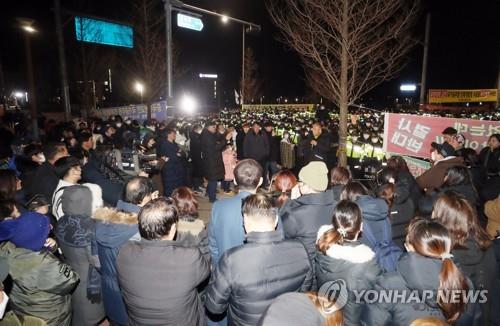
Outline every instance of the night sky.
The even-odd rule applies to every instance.
[[[440,0],[424,2],[424,9],[432,14],[431,40],[429,56],[428,88],[495,88],[498,71],[500,52],[500,2],[496,0]],[[3,1],[0,13],[0,58],[3,68],[6,94],[15,89],[26,89],[23,34],[16,25],[16,17],[28,17],[36,20],[36,26],[40,31],[32,41],[37,89],[41,102],[55,95],[59,86],[58,63],[53,13],[51,9],[53,2],[49,0],[17,1]],[[299,57],[290,49],[275,39],[280,32],[271,24],[263,0],[186,0],[187,3],[223,13],[262,25],[262,32],[257,36],[247,35],[247,46],[254,48],[260,75],[264,79],[265,99],[275,99],[279,96],[300,97],[311,93],[304,82],[304,74]],[[179,65],[189,68],[188,72],[177,85],[175,89],[189,88],[189,79],[193,79],[202,72],[219,74],[223,88],[228,92],[237,87],[241,71],[241,26],[234,23],[223,25],[217,18],[205,16],[203,20],[205,27],[201,33],[174,27],[174,38],[180,52]],[[383,84],[368,96],[378,98],[397,94],[400,82],[406,81],[419,83],[420,79],[422,47],[418,45],[410,54],[409,61],[400,78]],[[129,10],[126,0],[86,1],[82,9],[85,13],[125,22],[129,22]],[[70,58],[75,40],[68,40],[74,35],[73,22],[69,20],[65,30],[65,37],[67,42],[66,55]],[[414,34],[423,40],[424,28],[424,14]],[[118,66],[114,75],[123,80],[128,78],[126,70]],[[62,0],[62,6],[74,10],[78,1]],[[129,50],[115,50],[119,58],[127,58]]]

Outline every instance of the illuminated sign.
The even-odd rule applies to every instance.
[[[133,28],[127,25],[119,24],[106,21],[82,17],[75,17],[75,24],[76,40],[85,42],[122,47],[133,48]]]

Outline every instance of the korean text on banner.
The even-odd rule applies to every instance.
[[[455,103],[478,102],[497,102],[497,89],[471,89],[467,90],[453,89],[430,89],[428,93],[428,102],[432,104],[433,103]]]
[[[430,158],[431,142],[443,143],[441,132],[447,127],[454,127],[458,132],[463,134],[466,139],[465,147],[472,148],[477,151],[487,146],[487,142],[490,135],[500,133],[500,121],[490,121],[466,119],[458,119],[434,117],[389,113],[385,113],[384,138],[384,151],[388,152],[417,157],[426,158]]]

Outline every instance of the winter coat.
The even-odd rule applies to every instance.
[[[203,175],[207,180],[212,181],[223,180],[225,173],[224,165],[222,157],[222,151],[226,144],[225,139],[219,139],[217,134],[211,134],[208,130],[204,129],[201,135],[202,162],[203,166]]]
[[[485,203],[484,208],[485,214],[488,219],[488,221],[486,229],[491,238],[494,238],[500,235],[500,196],[493,200],[489,201]]]
[[[82,168],[82,182],[88,183],[92,183],[96,184],[100,186],[102,190],[102,197],[104,201],[108,204],[115,207],[122,194],[123,184],[109,179],[100,171],[99,166],[98,160],[92,154],[89,160]]]
[[[415,215],[415,208],[410,191],[410,187],[408,187],[406,183],[396,182],[395,187],[395,193],[392,205],[389,209],[389,217],[391,224],[393,242],[401,248],[404,249],[404,244],[407,232],[407,227]]]
[[[383,228],[388,227],[389,223],[387,223],[388,217],[388,207],[386,203],[383,199],[371,197],[367,195],[365,196],[360,196],[356,201],[363,215],[363,228],[370,228],[371,232],[375,238],[377,242],[388,240],[384,238],[384,233],[391,235],[388,239],[392,239],[392,230],[387,230],[384,232]],[[364,239],[361,233],[361,242],[367,245],[371,248],[373,248],[375,244],[370,243],[365,237]]]
[[[220,314],[227,310],[228,318],[228,325],[256,325],[261,316],[274,298],[281,294],[289,292],[308,291],[311,286],[313,277],[312,268],[307,254],[302,244],[296,241],[284,240],[283,235],[279,230],[270,232],[252,232],[248,234],[244,245],[226,251],[222,256],[208,286],[205,305],[209,311],[215,314]]]
[[[311,133],[303,145],[304,154],[305,160],[305,164],[306,164],[312,161],[320,161],[327,162],[328,154],[330,150],[330,138],[328,134],[323,131],[319,137],[315,138],[313,134]],[[313,140],[316,140],[317,144],[314,146],[309,143]]]
[[[330,281],[340,280],[344,280],[347,287],[349,298],[355,298],[353,291],[369,290],[373,290],[377,277],[382,273],[376,261],[374,252],[367,246],[356,241],[357,242],[344,242],[344,245],[334,245],[329,248],[325,254],[318,252],[316,259],[316,275],[318,287]],[[348,300],[346,304],[342,309],[345,325],[359,325],[363,306],[367,303],[358,303],[353,300]]]
[[[464,166],[464,161],[462,157],[448,157],[436,163],[428,170],[415,179],[420,188],[428,193],[432,192],[436,188],[441,187],[444,182],[444,178],[448,169],[448,168],[456,166]]]
[[[197,218],[191,220],[184,218],[180,218],[177,224],[177,228],[176,241],[180,242],[184,245],[188,247],[193,247],[198,248],[208,262],[210,262],[211,258],[209,249],[208,244],[208,234],[206,229],[205,224],[202,220]]]
[[[484,170],[484,177],[496,175],[498,177],[500,174],[500,148],[493,151],[488,147],[486,147],[481,150],[479,155],[479,159]]]
[[[313,264],[316,254],[316,245],[317,233],[320,227],[331,223],[333,213],[337,203],[333,198],[333,194],[331,190],[327,191],[313,194],[303,195],[296,199],[286,201],[279,213],[283,223],[284,234],[286,239],[291,239],[298,240],[304,244]]]
[[[405,193],[407,193],[409,197],[412,201],[415,207],[418,205],[419,200],[423,194],[423,192],[420,188],[416,181],[415,177],[409,172],[405,171],[398,172],[398,179],[396,183],[396,191],[399,195],[400,198],[406,200]]]
[[[201,326],[205,324],[204,309],[198,293],[197,288],[210,274],[210,266],[197,248],[188,248],[184,247],[176,241],[160,240],[153,241],[142,239],[138,242],[129,242],[122,247],[117,258],[118,277],[121,290],[128,312],[130,325],[144,325]]]
[[[10,295],[10,305],[13,311],[20,315],[28,315],[37,317],[44,320],[48,326],[69,326],[71,323],[71,292],[78,283],[79,277],[77,273],[69,266],[63,263],[50,253],[45,251],[35,252],[25,249],[16,247],[11,242],[5,242],[0,244],[0,257],[6,258],[9,268],[9,273],[13,281],[13,285]]]
[[[73,326],[82,325],[80,326],[94,325],[98,324],[105,316],[101,293],[101,279],[98,271],[100,265],[97,253],[97,245],[95,242],[95,222],[91,217],[91,204],[92,198],[89,190],[83,186],[72,186],[67,188],[62,196],[62,207],[64,214],[59,220],[55,229],[55,233],[58,244],[64,255],[65,261],[80,277],[80,282],[72,294],[72,308],[73,312],[72,321]],[[91,290],[95,288],[95,293]]]
[[[278,136],[272,136],[272,133],[267,133],[269,132],[264,131],[268,138],[269,146],[269,152],[268,161],[280,163],[280,158],[281,160],[280,153],[280,146],[281,138]]]
[[[178,144],[167,141],[163,143],[162,152],[162,157],[167,157],[168,159],[165,163],[162,169],[162,173],[163,183],[172,183],[176,184],[178,182],[183,183],[185,179],[185,174],[184,159],[180,151]]]
[[[140,241],[138,226],[137,214],[125,212],[110,208],[100,208],[95,212],[94,217],[96,221],[96,239],[98,250],[99,259],[101,264],[101,275],[103,303],[107,317],[113,322],[120,325],[128,325],[128,317],[125,305],[120,290],[118,279],[116,264],[116,259],[120,250],[125,243],[130,240]]]
[[[343,192],[344,186],[345,185],[336,185],[331,188],[333,195],[335,201],[340,201],[340,197],[342,190]]]
[[[475,289],[481,290],[485,289],[488,290],[488,300],[480,305],[482,312],[482,325],[491,325],[489,324],[491,313],[491,303],[495,297],[500,297],[500,293],[498,288],[494,289],[494,285],[498,274],[498,268],[493,247],[488,248],[484,251],[481,250],[473,239],[469,239],[465,244],[466,248],[452,249],[453,259],[455,263],[466,276],[472,281]]]
[[[222,154],[225,172],[224,180],[227,181],[232,181],[234,178],[234,169],[236,165],[236,152],[231,149],[230,149],[223,151]]]
[[[422,215],[426,215],[430,216],[433,210],[433,206],[439,195],[447,191],[453,191],[463,195],[474,208],[476,207],[478,201],[478,197],[477,193],[472,184],[467,185],[460,185],[445,187],[438,188],[427,194],[421,198],[418,204],[419,211]]]
[[[201,140],[201,135],[195,132],[191,132],[190,137],[190,157],[192,162],[193,178],[201,178],[203,175],[202,153]]]
[[[25,187],[27,198],[30,198],[35,195],[38,194],[42,195],[50,201],[59,181],[59,177],[56,173],[54,166],[48,162],[45,162],[37,168],[34,174],[33,179],[29,180],[26,185],[22,185]]]
[[[239,246],[243,244],[245,239],[245,232],[243,226],[243,218],[241,214],[242,200],[251,194],[243,191],[233,197],[215,202],[212,206],[210,221],[208,227],[208,238],[209,248],[212,259],[212,264],[217,265],[222,254],[231,248]]]
[[[303,293],[292,292],[283,294],[275,298],[263,314],[257,326],[325,326],[326,321],[318,309],[307,295]]]
[[[266,134],[262,131],[257,134],[256,135],[253,131],[249,131],[246,135],[243,143],[244,153],[245,158],[249,158],[258,161],[264,161],[268,159],[270,149],[269,140]]]
[[[244,156],[244,147],[243,149],[244,140],[246,136],[245,132],[242,130],[238,130],[238,132],[236,138],[237,157],[238,160],[241,160],[247,157]]]
[[[397,294],[400,295],[406,291],[404,297],[408,302],[406,303],[402,300],[379,300],[364,306],[361,321],[361,325],[368,325],[372,326],[385,325],[406,326],[411,324],[416,319],[430,316],[444,320],[444,316],[436,301],[436,294],[431,298],[425,297],[425,301],[416,303],[411,300],[411,293],[415,291],[422,300],[424,290],[431,290],[436,291],[439,287],[439,277],[442,266],[442,260],[425,257],[415,253],[408,253],[399,259],[397,271],[386,273],[379,277],[375,286],[375,290],[379,292],[386,290],[398,290]],[[480,310],[477,304],[467,304],[466,311],[459,319],[455,325],[479,325],[481,314]],[[470,288],[473,289],[472,283],[469,282]]]

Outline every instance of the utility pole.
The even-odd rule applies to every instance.
[[[71,112],[69,88],[66,65],[63,34],[61,19],[61,15],[60,0],[54,0],[54,10],[56,26],[57,41],[58,45],[59,64],[59,70],[61,81],[61,85],[64,103],[65,120],[70,122],[71,118]]]
[[[25,33],[25,42],[26,62],[28,79],[29,91],[29,105],[32,123],[32,130],[34,139],[37,140],[39,139],[38,123],[38,117],[35,87],[33,67],[31,47],[30,34]]]
[[[427,13],[426,17],[425,32],[423,59],[421,79],[420,92],[420,101],[419,106],[420,104],[421,109],[426,102],[426,91],[427,85],[426,87],[427,72],[428,58],[429,42],[430,36],[431,14]]]
[[[241,89],[240,102],[242,106],[244,103],[244,96],[245,76],[245,41],[246,27],[244,24],[242,27],[242,71],[241,76],[242,74],[241,85]]]
[[[166,72],[167,76],[166,89],[166,102],[167,116],[169,109],[173,108],[173,99],[172,70],[172,16],[172,5],[170,0],[164,0],[165,15],[166,29]],[[150,118],[151,110],[148,110],[148,121]]]
[[[243,25],[243,34],[242,75],[242,82],[244,79],[244,65],[245,43],[245,34],[247,31],[246,27],[248,27],[248,31],[260,31],[262,26],[250,22],[231,17],[205,9],[186,4],[178,0],[163,0],[164,2],[166,29],[166,42],[167,82],[166,89],[167,87],[167,113],[169,108],[172,107],[172,59],[171,61],[172,53],[172,44],[171,46],[172,38],[172,18],[171,20],[172,11],[177,11],[193,15],[197,15],[194,12],[215,16],[226,20],[227,21],[232,21]],[[243,88],[242,86],[241,95],[241,103],[243,103]]]

